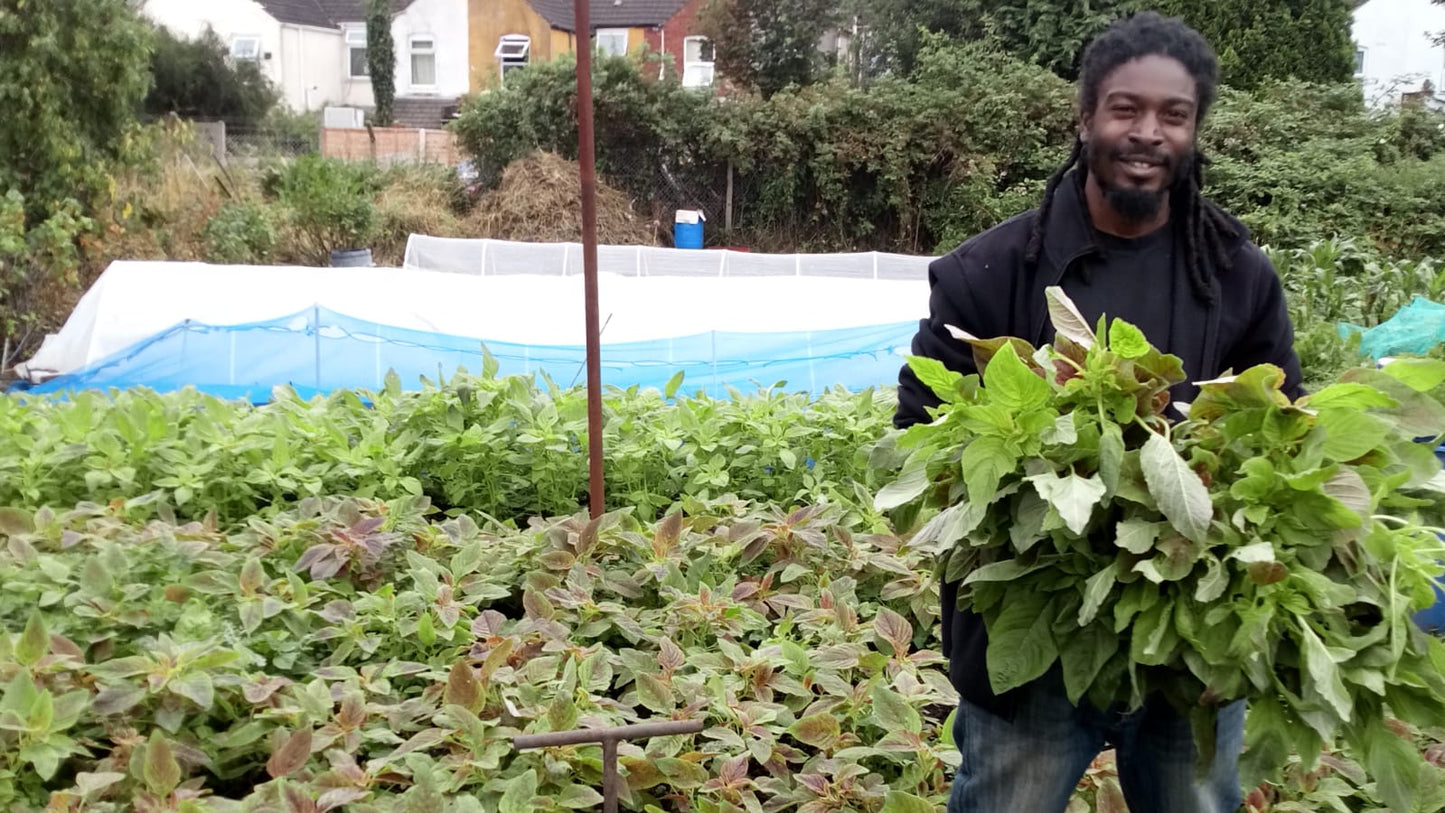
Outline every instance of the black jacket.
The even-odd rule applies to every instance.
[[[1083,273],[1102,260],[1079,186],[1071,176],[1060,183],[1045,228],[1040,261],[1031,269],[1024,261],[1025,246],[1040,210],[1031,210],[978,235],[930,265],[929,318],[923,319],[912,343],[912,354],[940,359],[947,367],[965,374],[977,373],[970,346],[951,337],[945,326],[950,324],[982,338],[1016,336],[1039,345],[1053,340],[1053,329],[1047,317],[1044,288],[1060,284],[1066,275]],[[1182,358],[1188,379],[1170,392],[1174,401],[1192,401],[1198,389],[1192,382],[1214,379],[1229,369],[1238,372],[1260,363],[1274,363],[1286,372],[1286,391],[1294,396],[1302,395],[1300,366],[1293,348],[1293,332],[1277,273],[1263,252],[1249,240],[1246,228],[1235,221],[1237,236],[1227,244],[1232,266],[1213,272],[1214,303],[1207,306],[1194,296],[1183,266],[1183,242],[1176,233],[1174,301],[1160,304],[1173,308],[1171,335],[1165,349]],[[967,701],[1007,716],[1012,706],[1011,695],[994,696],[985,668],[986,629],[980,616],[956,609],[957,584],[942,585],[943,653],[949,660],[951,682]],[[925,409],[940,402],[905,365],[901,372],[894,425],[901,428],[930,419]]]

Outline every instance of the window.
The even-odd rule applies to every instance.
[[[504,35],[501,39],[495,53],[500,63],[500,74],[504,84],[506,74],[513,70],[524,68],[528,63],[530,48],[530,38],[525,35]]]
[[[234,36],[231,41],[231,57],[235,60],[259,60],[261,56],[261,41],[259,36]]]
[[[1354,73],[1358,76],[1364,73],[1365,50],[1361,48],[1357,48],[1355,52],[1355,60]]]
[[[714,78],[714,46],[706,37],[693,36],[684,39],[684,66],[682,84],[686,87],[707,87],[712,85]]]
[[[601,54],[617,56],[625,56],[628,52],[628,31],[624,29],[599,29],[596,33],[596,51]]]
[[[345,42],[347,49],[349,76],[354,79],[369,78],[369,67],[367,59],[367,31],[363,28],[348,28],[345,32]]]
[[[422,87],[432,87],[436,85],[436,60],[435,39],[430,36],[414,36],[410,38],[411,68],[411,85]]]

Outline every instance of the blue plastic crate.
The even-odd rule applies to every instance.
[[[1445,632],[1445,589],[1437,583],[1436,588],[1436,601],[1434,605],[1417,613],[1414,617],[1416,624],[1427,631],[1434,632]],[[1445,446],[1437,446],[1435,453],[1438,460],[1445,466]]]

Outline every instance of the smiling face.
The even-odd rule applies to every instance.
[[[1131,60],[1107,74],[1099,84],[1095,108],[1081,112],[1081,124],[1090,184],[1097,186],[1097,197],[1107,204],[1114,218],[1125,224],[1139,224],[1159,219],[1174,181],[1191,171],[1196,141],[1198,103],[1196,81],[1183,64],[1169,56],[1151,55]]]

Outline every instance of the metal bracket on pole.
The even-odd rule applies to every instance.
[[[513,739],[514,749],[522,750],[580,744],[601,743],[603,751],[603,783],[604,813],[617,813],[617,742],[622,741],[699,733],[704,729],[703,721],[669,721],[638,724],[616,727],[553,732],[518,736]]]

